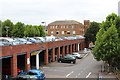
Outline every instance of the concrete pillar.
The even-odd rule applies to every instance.
[[[48,49],[46,49],[44,56],[44,64],[47,65],[48,63]]]
[[[26,71],[30,70],[30,52],[27,52],[26,56],[25,54],[25,63]]]
[[[78,52],[78,44],[76,44],[76,52]]]
[[[80,50],[82,50],[82,42],[80,45]]]
[[[79,45],[79,50],[81,50],[81,42]]]
[[[58,47],[58,52],[57,57],[59,60],[60,56],[60,47]]]
[[[53,48],[52,51],[52,62],[56,61],[55,60],[55,48]]]
[[[39,69],[39,54],[40,53],[36,54],[36,69]]]
[[[13,54],[13,57],[11,59],[11,73],[12,77],[16,77],[18,73],[17,70],[17,58],[16,54]]]
[[[75,44],[73,44],[73,52],[75,52]]]
[[[70,46],[70,54],[72,54],[72,43]]]
[[[70,53],[69,52],[69,46],[67,44],[66,49],[66,54]]]
[[[80,44],[78,42],[78,52],[80,49],[79,50],[80,47],[79,46]]]
[[[62,58],[65,54],[65,46],[63,46],[62,49]]]

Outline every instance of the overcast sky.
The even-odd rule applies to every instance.
[[[22,22],[26,24],[38,25],[42,23],[41,22],[45,21],[47,25],[48,24],[56,20],[76,20],[82,23],[83,23],[83,20],[88,20],[92,21],[101,22],[105,19],[107,15],[112,13],[113,12],[117,14],[118,14],[118,1],[120,1],[120,0],[0,0],[0,20],[5,21],[3,20],[9,19],[14,23],[18,22],[18,21]]]

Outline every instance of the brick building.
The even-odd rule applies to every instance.
[[[69,36],[80,35],[84,35],[85,32],[88,27],[89,29],[90,23],[90,21],[88,20],[84,20],[84,25],[81,23],[77,21],[73,20],[62,20],[60,21],[55,21],[49,24],[48,25],[48,36],[54,35],[55,36]]]
[[[16,77],[17,75],[17,68],[21,68],[19,69],[26,71],[32,69],[32,67],[35,67],[36,69],[40,69],[39,68],[42,63],[46,65],[50,62],[50,60],[53,62],[55,61],[55,57],[57,54],[57,58],[59,58],[61,54],[63,56],[67,54],[73,54],[71,53],[76,52],[84,49],[85,39],[83,38],[80,39],[72,40],[66,40],[50,42],[41,43],[27,44],[18,45],[10,46],[0,46],[0,49],[2,49],[1,53],[0,51],[1,56],[0,54],[0,60],[2,61],[2,65],[0,65],[1,69],[0,67],[0,80],[1,80],[1,76],[4,75],[11,75],[12,77]],[[49,56],[51,56],[51,57],[49,60]],[[5,72],[8,72],[6,73],[4,73],[4,72],[5,69]]]

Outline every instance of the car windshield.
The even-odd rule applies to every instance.
[[[31,72],[26,73],[29,75],[37,75],[37,73]]]

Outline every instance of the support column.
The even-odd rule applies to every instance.
[[[73,52],[75,52],[75,44],[73,44]]]
[[[36,56],[36,69],[39,69],[39,53],[37,53]]]
[[[76,44],[76,52],[78,52],[78,44]]]
[[[16,77],[18,73],[17,72],[17,58],[16,54],[13,54],[13,57],[11,59],[11,73],[12,77]]]
[[[70,53],[69,52],[68,48],[69,49],[68,45],[67,44],[66,49],[66,54]]]
[[[30,54],[31,53],[27,52],[25,60],[25,63],[26,71],[30,70]]]
[[[47,65],[48,63],[48,49],[46,49],[44,56],[44,64]]]
[[[70,54],[72,54],[72,43],[70,46]]]
[[[60,56],[60,47],[58,47],[58,52],[57,57],[59,60]]]
[[[83,50],[82,43],[80,45],[80,50]]]
[[[64,57],[65,53],[65,46],[63,46],[62,51],[62,57]]]
[[[78,52],[80,49],[79,50],[80,47],[79,46],[80,44],[78,42]]]
[[[52,62],[56,61],[55,60],[55,48],[53,48],[52,51]]]

